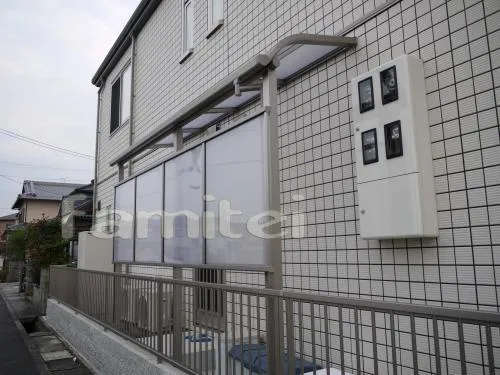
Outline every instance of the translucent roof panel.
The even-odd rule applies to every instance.
[[[173,136],[174,135],[170,134],[156,144],[156,146],[173,146],[173,140],[174,142]]]
[[[208,125],[212,122],[226,115],[224,114],[226,113],[204,113],[198,117],[188,123],[181,128],[184,130],[188,130],[188,132],[191,132],[202,128]]]
[[[298,33],[288,36],[280,40],[266,53],[254,56],[234,71],[163,121],[158,128],[133,144],[110,161],[109,166],[124,163],[148,148],[171,146],[173,142],[173,137],[165,135],[182,128],[185,137],[191,135],[198,130],[208,126],[254,100],[259,98],[261,90],[255,83],[271,68],[276,70],[277,79],[286,80],[296,76],[331,57],[347,48],[351,48],[357,45],[357,38],[351,37]],[[235,81],[241,82],[241,95],[235,96]]]
[[[197,131],[226,116],[228,112],[224,111],[222,111],[215,113],[204,113],[200,115],[184,125],[182,128],[183,132],[183,137],[185,138]],[[232,109],[236,110],[244,104],[260,95],[260,91],[245,91],[239,96],[233,95],[212,108],[217,109],[228,109],[229,112]],[[169,135],[156,144],[155,146],[168,147],[173,145],[173,135]]]
[[[287,51],[279,56],[280,60],[280,63],[276,71],[278,79],[285,79],[300,71],[310,65],[316,62],[320,59],[336,50],[339,47],[328,45],[309,45],[305,44],[287,50]]]
[[[247,102],[255,98],[260,95],[260,91],[244,91],[246,92],[241,92],[241,95],[239,96],[234,95],[226,99],[220,103],[215,106],[214,108],[237,108],[241,106]]]

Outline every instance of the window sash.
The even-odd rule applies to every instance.
[[[130,120],[131,112],[132,88],[132,64],[129,64],[120,74],[116,81],[112,84],[111,103],[110,133],[112,133],[121,126],[128,122]]]
[[[217,26],[223,19],[223,0],[208,0],[208,25],[212,28]]]
[[[185,53],[189,52],[189,50],[193,48],[193,38],[194,40],[193,33],[194,33],[193,26],[194,17],[193,10],[193,4],[192,0],[186,0],[188,1],[183,0],[183,42],[183,52]]]
[[[132,72],[131,65],[130,63],[123,72],[121,76],[121,86],[122,88],[120,104],[121,106],[120,121],[120,125],[122,125],[129,121],[131,112],[131,96]]]
[[[112,86],[111,101],[111,112],[110,129],[110,133],[113,133],[120,125],[120,112],[121,80],[120,78],[115,81]]]

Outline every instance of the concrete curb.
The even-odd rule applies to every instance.
[[[45,316],[40,318],[44,323],[47,328],[51,330],[66,347],[69,348],[72,353],[76,356],[79,361],[93,373],[97,375],[101,375],[102,373],[92,365],[88,359],[83,355],[69,342],[65,339],[61,332],[60,332],[54,327],[53,327]]]
[[[47,305],[47,316],[45,321],[61,336],[72,343],[67,346],[86,359],[87,367],[98,374],[115,375],[129,374],[134,375],[150,374],[163,375],[183,375],[185,372],[165,362],[158,363],[156,356],[130,341],[110,331],[106,331],[102,326],[62,303],[49,299]],[[90,361],[94,366],[87,365]],[[96,371],[97,366],[100,370]]]

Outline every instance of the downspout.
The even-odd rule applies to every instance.
[[[102,80],[100,87],[98,91],[97,110],[96,123],[96,131],[95,152],[94,173],[93,196],[92,221],[92,228],[95,228],[96,222],[97,200],[98,171],[98,163],[99,147],[100,125],[100,120],[101,98],[101,93],[104,87],[104,83]]]
[[[130,107],[129,130],[129,146],[133,145],[134,131],[134,116],[135,82],[135,68],[136,46],[136,37],[131,33],[131,94]],[[132,176],[133,163],[133,159],[130,159],[128,169],[128,176]]]
[[[131,94],[130,107],[129,130],[129,146],[133,145],[134,135],[134,111],[135,93],[136,95],[135,86],[135,69],[136,47],[136,37],[132,32],[130,36],[131,40]],[[132,176],[133,172],[133,158],[130,158],[128,165],[128,177]],[[121,180],[124,178],[123,173],[123,165],[120,172],[119,169],[119,179]],[[129,273],[129,265],[127,264],[125,268],[125,273]],[[135,239],[133,252],[134,251],[133,255],[135,260]],[[135,229],[135,222],[134,227]],[[116,266],[115,269],[116,272]]]

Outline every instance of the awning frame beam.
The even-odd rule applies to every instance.
[[[269,53],[255,56],[235,71],[170,117],[154,132],[148,136],[138,141],[110,162],[110,166],[122,165],[144,151],[153,147],[168,135],[205,113],[210,113],[217,105],[233,95],[238,95],[247,90],[256,91],[257,86],[262,89],[261,81],[256,85],[255,80],[264,78],[270,68],[278,68],[282,58],[304,45],[319,45],[336,47],[331,53],[321,57],[292,75],[295,76],[299,71],[301,72],[341,52],[346,48],[354,47],[357,43],[357,39],[353,37],[331,36],[308,34],[296,34],[285,38],[276,44]],[[248,103],[244,103],[234,110],[227,111],[228,116]],[[221,116],[216,122],[224,120],[227,116]],[[277,78],[277,86],[283,82]],[[201,129],[214,125],[209,123]],[[285,81],[291,78],[287,77]]]

